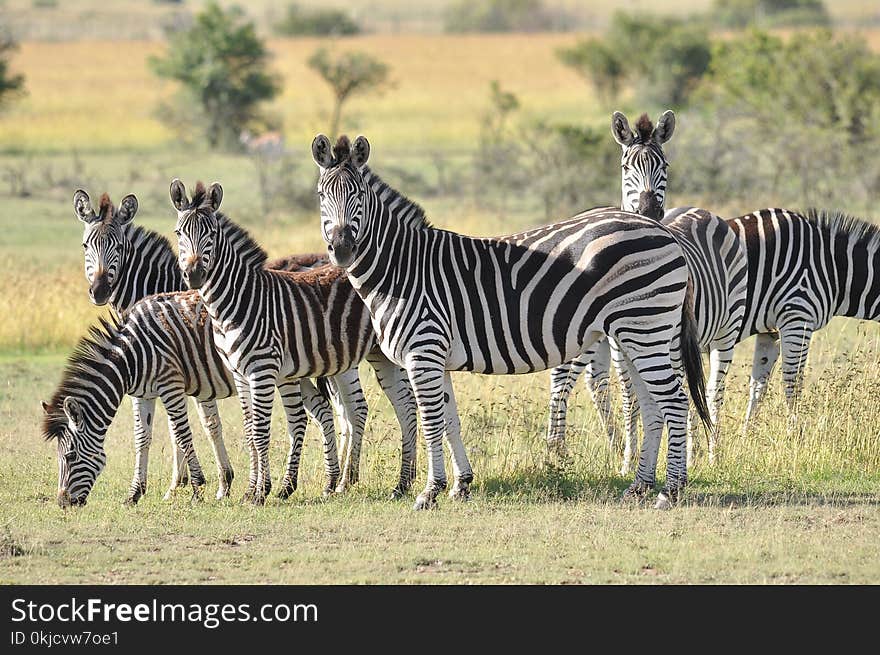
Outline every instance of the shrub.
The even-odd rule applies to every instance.
[[[715,22],[722,27],[741,29],[751,26],[771,27],[816,25],[821,26],[828,26],[832,21],[823,0],[714,0],[710,14]]]
[[[304,9],[295,3],[287,5],[286,14],[274,27],[275,33],[285,36],[297,36],[310,35],[327,36],[331,35],[340,36],[355,35],[361,32],[360,26],[343,10],[330,8],[326,9]]]
[[[460,0],[448,8],[445,13],[445,31],[454,33],[469,32],[533,32],[572,29],[573,19],[564,12],[552,12],[544,4],[542,0]]]

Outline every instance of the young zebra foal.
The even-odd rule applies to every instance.
[[[170,244],[164,236],[133,224],[138,208],[137,198],[131,194],[124,197],[117,210],[106,193],[101,196],[98,213],[93,210],[88,193],[80,189],[75,192],[73,200],[75,214],[84,225],[83,242],[86,278],[90,284],[89,297],[95,305],[110,304],[119,317],[129,312],[137,302],[148,295],[187,290]],[[226,395],[207,394],[202,386],[194,389],[199,418],[212,444],[218,469],[218,499],[228,495],[234,473],[225,448],[216,400],[230,396],[233,388],[226,383],[227,372],[210,368],[212,352],[182,347],[179,357],[184,359],[177,368],[195,370],[210,383],[207,388]],[[132,397],[134,419],[135,471],[126,502],[134,505],[145,492],[147,468],[156,400],[154,396],[149,398]],[[332,412],[328,403],[308,380],[303,380],[301,390],[307,411],[322,427],[325,445],[336,439]],[[347,414],[356,422],[366,421],[366,408],[358,380],[347,380],[347,392],[341,402],[343,423],[348,424]],[[175,428],[169,416],[174,462],[172,481],[164,498],[169,499],[174,489],[187,484],[186,454],[174,445]],[[320,262],[319,256],[294,256],[268,263],[266,266],[291,270],[315,265]],[[294,408],[298,401],[287,397],[283,406]],[[178,330],[183,336],[192,328],[182,323]],[[298,417],[288,416],[288,426],[299,424]],[[284,387],[298,397],[301,392],[291,387]],[[196,456],[192,453],[196,466],[201,470]],[[183,399],[172,398],[176,406]],[[182,381],[179,388],[187,386]]]
[[[667,229],[652,220],[610,208],[592,210],[565,221],[503,238],[474,238],[431,227],[420,207],[386,184],[366,166],[371,147],[362,135],[351,144],[342,136],[333,148],[325,135],[315,137],[311,151],[319,167],[320,228],[334,264],[345,267],[355,289],[366,304],[383,352],[406,370],[417,399],[429,455],[427,485],[416,501],[415,510],[430,507],[447,485],[441,442],[445,432],[450,440],[455,478],[452,494],[465,496],[473,475],[458,433],[460,428],[449,371],[465,370],[490,374],[528,373],[558,366],[585,352],[602,335],[613,336],[627,360],[646,420],[646,436],[635,482],[627,493],[642,495],[653,486],[661,434],[665,422],[669,432],[667,482],[656,504],[668,508],[687,483],[683,441],[689,405],[679,371],[681,360],[700,416],[707,422],[700,355],[687,296],[688,272],[682,250]]]
[[[271,485],[268,455],[270,417],[275,383],[317,376],[324,377],[354,372],[362,359],[369,359],[405,427],[399,495],[408,489],[414,474],[415,448],[415,407],[405,374],[374,350],[375,340],[366,308],[351,286],[343,270],[330,266],[305,273],[291,273],[264,269],[266,254],[246,231],[218,212],[223,192],[218,183],[207,189],[199,182],[190,201],[182,183],[175,178],[170,187],[170,196],[178,216],[175,232],[178,236],[179,264],[190,287],[199,291],[211,318],[216,346],[233,375],[244,415],[246,436],[250,450],[251,479],[247,497],[256,504],[263,503]],[[353,434],[347,446],[356,470],[363,425]]]

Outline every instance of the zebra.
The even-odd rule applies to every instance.
[[[757,335],[750,383],[749,400],[743,425],[744,432],[756,415],[771,373],[781,353],[783,387],[787,405],[790,430],[798,426],[797,403],[802,390],[804,370],[813,333],[822,328],[835,316],[880,321],[880,227],[842,212],[812,209],[802,213],[780,208],[768,208],[730,219],[729,223],[745,244],[748,258],[748,288],[747,307],[739,339]]]
[[[45,438],[57,438],[59,469],[58,502],[60,506],[83,505],[106,462],[104,443],[107,430],[125,395],[152,401],[160,397],[169,417],[169,427],[175,444],[185,454],[190,473],[194,500],[199,499],[205,479],[193,450],[186,407],[186,396],[190,395],[199,400],[225,398],[235,394],[234,380],[215,349],[207,310],[196,292],[186,291],[152,295],[135,304],[122,318],[114,316],[111,321],[102,318],[78,344],[70,357],[61,382],[49,402],[43,404]],[[296,483],[303,430],[306,421],[298,384],[279,385],[287,416],[289,433],[297,438],[288,457],[288,476]],[[340,476],[335,434],[331,431],[324,439],[324,461],[327,478],[326,494]],[[136,502],[146,487],[146,450],[141,461],[141,478],[130,502]]]
[[[245,230],[218,211],[224,191],[217,182],[207,188],[199,181],[190,200],[180,179],[173,179],[170,188],[171,201],[178,214],[175,232],[178,238],[179,265],[189,286],[200,294],[210,315],[216,346],[234,378],[245,419],[245,432],[250,452],[250,481],[246,499],[261,505],[272,486],[268,460],[269,426],[274,384],[314,376],[332,376],[355,370],[360,361],[367,359],[386,385],[400,421],[412,428],[404,431],[400,480],[394,494],[400,496],[409,488],[415,472],[415,401],[405,375],[375,349],[375,339],[365,307],[342,270],[334,266],[303,273],[290,273],[265,269],[266,253]],[[343,482],[357,464],[363,427],[362,423],[352,434],[345,448],[354,466],[343,471]]]
[[[707,388],[707,401],[713,428],[709,431],[708,460],[714,461],[726,376],[732,360],[746,306],[747,262],[744,244],[733,229],[721,218],[705,210],[696,208],[677,208],[664,215],[668,163],[662,147],[672,136],[676,124],[673,111],[665,111],[654,126],[647,114],[640,116],[633,131],[621,112],[613,112],[611,124],[612,135],[621,148],[622,193],[621,208],[657,220],[668,227],[682,247],[694,285],[694,307],[699,343],[710,356],[710,370]],[[613,446],[617,440],[608,397],[609,363],[613,359],[620,379],[623,399],[625,432],[622,476],[628,473],[637,442],[636,420],[638,405],[628,381],[625,365],[611,339],[602,339],[577,359],[552,371],[551,378],[550,413],[547,438],[551,447],[564,451],[565,421],[568,397],[581,372],[586,371],[587,385]],[[693,456],[692,428],[688,425],[687,462],[691,464]]]
[[[669,434],[667,481],[656,502],[658,508],[671,507],[688,482],[683,450],[688,403],[679,369],[682,365],[701,417],[709,421],[703,391],[702,367],[688,293],[688,272],[682,250],[668,230],[655,221],[612,208],[597,208],[559,223],[500,238],[473,238],[431,227],[422,208],[384,182],[367,167],[371,144],[361,135],[352,143],[342,135],[335,146],[321,133],[312,142],[312,153],[319,170],[320,227],[332,262],[346,270],[354,288],[366,304],[383,353],[406,370],[418,403],[428,454],[428,480],[413,509],[429,509],[447,486],[441,441],[444,435],[450,441],[455,482],[449,496],[466,499],[474,475],[463,446],[450,371],[461,370],[491,374],[529,373],[554,367],[575,358],[605,334],[615,337],[627,361],[646,421],[646,437],[636,477],[624,496],[641,498],[653,487],[661,434],[665,422]]]
[[[135,195],[127,195],[116,210],[106,193],[101,197],[98,214],[93,211],[89,195],[81,189],[74,193],[74,211],[85,226],[83,241],[86,278],[90,285],[89,297],[97,306],[109,303],[120,317],[129,311],[136,301],[150,294],[183,290],[187,288],[168,240],[163,236],[132,223],[138,207]],[[155,414],[155,397],[151,399],[132,398],[135,420],[135,471],[126,502],[133,505],[145,491],[148,454],[152,435],[152,420]],[[207,396],[195,402],[200,420],[211,441],[218,468],[218,499],[227,495],[234,475],[222,438],[222,428],[215,398]],[[366,422],[367,407],[356,373],[347,373],[338,383],[346,393],[329,386],[343,426],[343,437],[352,430],[352,425]],[[327,401],[309,380],[303,380],[301,393],[307,410],[321,426],[325,445],[336,438],[333,416]],[[288,270],[298,270],[326,263],[326,258],[318,255],[293,255],[266,263],[269,267]],[[175,488],[186,484],[186,466],[181,452],[174,447],[175,461],[172,482],[164,498],[169,499]],[[192,356],[187,365],[191,367],[203,366],[208,359],[205,352],[199,359],[194,351],[184,351]],[[295,399],[283,399],[284,407],[296,407]],[[298,419],[288,416],[288,428],[298,425]],[[223,388],[222,382],[218,382],[212,387]],[[225,371],[215,371],[214,375],[225,375]]]

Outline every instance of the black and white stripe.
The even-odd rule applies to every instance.
[[[668,230],[654,221],[611,208],[595,209],[560,223],[501,238],[473,238],[431,227],[420,207],[389,186],[367,167],[370,146],[362,135],[351,144],[343,136],[333,148],[325,135],[317,136],[311,147],[320,171],[318,186],[321,211],[321,230],[333,262],[345,267],[356,290],[366,303],[383,352],[406,370],[416,395],[428,451],[428,481],[416,502],[416,509],[430,507],[446,485],[442,446],[444,434],[451,445],[455,482],[451,496],[466,497],[473,474],[462,443],[449,370],[465,370],[490,374],[527,373],[547,369],[572,360],[605,334],[615,337],[633,373],[632,380],[646,418],[646,438],[631,495],[645,493],[654,483],[657,455],[664,422],[669,430],[667,484],[657,504],[666,507],[687,482],[684,447],[688,403],[679,371],[682,360],[703,418],[709,420],[704,402],[701,363],[687,296],[688,273],[682,250]]]
[[[810,210],[803,214],[789,210],[770,208],[728,220],[745,244],[748,258],[748,285],[747,308],[739,340],[757,335],[750,386],[750,394],[744,427],[755,417],[770,375],[781,352],[783,386],[792,427],[797,421],[797,403],[802,387],[805,366],[813,333],[822,328],[836,315],[871,320],[880,320],[880,227],[839,212]]]
[[[622,113],[614,112],[612,119],[612,134],[622,149],[622,209],[655,219],[667,226],[683,249],[694,288],[694,309],[700,346],[709,354],[711,366],[707,388],[707,402],[714,426],[709,435],[709,460],[713,461],[727,371],[731,363],[746,305],[747,261],[743,243],[723,219],[705,210],[694,208],[678,208],[664,214],[668,164],[661,146],[671,138],[674,128],[674,114],[668,110],[660,117],[655,128],[646,114],[641,115],[633,131]],[[551,376],[550,415],[547,439],[555,449],[564,449],[565,425],[568,397],[580,373],[586,371],[586,383],[613,445],[617,434],[608,396],[609,362],[613,360],[620,379],[623,399],[625,447],[621,474],[627,474],[636,448],[638,404],[628,381],[628,373],[612,339],[600,341],[581,357],[553,371]],[[692,457],[692,428],[688,427],[688,464]]]
[[[251,452],[250,481],[247,498],[262,504],[271,486],[268,457],[269,427],[274,385],[280,381],[289,382],[316,376],[356,375],[356,367],[363,358],[371,362],[401,421],[404,442],[400,478],[395,491],[398,495],[409,489],[414,472],[416,419],[414,402],[405,375],[374,349],[375,341],[367,312],[341,268],[325,267],[304,273],[289,273],[264,269],[266,254],[244,230],[218,212],[223,190],[217,183],[206,190],[200,182],[190,201],[180,180],[171,182],[171,199],[178,213],[177,225],[179,264],[189,285],[200,292],[211,318],[216,346],[233,374],[245,418],[245,430]],[[363,426],[362,422],[354,425],[347,442],[341,485],[355,481]],[[281,488],[290,484],[287,472]]]

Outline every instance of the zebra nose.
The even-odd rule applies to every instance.
[[[95,275],[89,289],[89,296],[94,305],[104,305],[108,301],[110,293],[110,286],[105,272],[101,271]]]
[[[659,197],[652,190],[642,191],[639,198],[638,211],[639,214],[655,220],[660,220],[663,216],[663,209]]]
[[[355,249],[356,245],[351,230],[349,226],[334,227],[332,231],[328,249],[332,263],[338,266],[344,267],[349,265],[353,259]]]
[[[71,498],[69,493],[67,489],[63,489],[58,492],[57,501],[58,505],[63,509],[65,509],[71,506]]]

